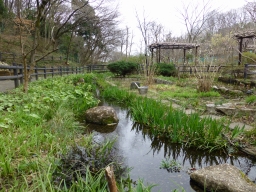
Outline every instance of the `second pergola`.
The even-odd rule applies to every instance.
[[[160,63],[161,61],[161,49],[171,49],[169,50],[178,49],[183,49],[184,59],[184,64],[186,60],[186,50],[195,49],[195,64],[196,66],[197,54],[199,45],[195,43],[185,43],[167,42],[163,42],[161,43],[154,43],[150,45],[149,44],[149,48],[151,53],[152,60],[153,62],[154,49],[156,49],[157,53],[157,63]]]

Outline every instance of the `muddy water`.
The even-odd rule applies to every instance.
[[[183,188],[186,192],[192,191],[200,191],[194,184],[190,182],[190,178],[187,172],[191,168],[199,169],[207,166],[228,163],[234,165],[244,172],[253,182],[256,182],[256,162],[242,155],[232,156],[228,156],[222,151],[210,154],[206,151],[196,150],[198,149],[187,148],[183,145],[171,144],[164,140],[156,139],[148,133],[147,129],[139,125],[135,125],[129,116],[127,110],[113,105],[119,118],[119,122],[117,126],[106,130],[106,127],[103,127],[91,125],[89,127],[94,133],[94,137],[97,142],[103,141],[109,138],[115,138],[116,140],[115,149],[117,150],[118,154],[124,157],[124,164],[132,168],[130,175],[133,180],[138,180],[139,178],[143,178],[144,184],[157,184],[152,191],[157,191],[168,192],[178,188],[181,192]],[[165,169],[160,169],[161,161],[166,158],[173,159],[182,165],[182,168],[180,172],[169,172]]]

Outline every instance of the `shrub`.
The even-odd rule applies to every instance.
[[[162,63],[158,63],[157,66],[157,73],[158,75],[167,76],[175,76],[177,72],[174,64],[170,63],[171,64]]]
[[[256,62],[256,54],[255,53],[247,52],[243,52],[242,55],[243,56],[242,59],[242,63],[245,64],[255,64]]]
[[[117,75],[119,75],[125,77],[125,76],[134,72],[138,69],[138,64],[136,63],[124,61],[119,61],[112,63],[107,66],[108,69],[113,73]]]

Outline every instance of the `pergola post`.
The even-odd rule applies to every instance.
[[[195,66],[197,63],[197,48],[199,47],[196,47],[195,50]]]
[[[186,60],[186,49],[183,49],[184,55],[184,56],[183,60],[184,58],[183,66],[185,64]]]
[[[153,66],[153,53],[154,49],[150,49],[151,53],[151,63]]]
[[[238,65],[241,65],[242,55],[242,46],[243,38],[240,38],[239,41],[239,56]]]
[[[162,62],[161,61],[161,51],[160,50],[162,49],[158,48],[158,63]]]

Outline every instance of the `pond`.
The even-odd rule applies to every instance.
[[[115,148],[118,154],[124,158],[124,165],[133,168],[130,172],[131,179],[134,180],[143,179],[144,184],[157,184],[152,191],[160,191],[164,192],[171,191],[175,189],[189,191],[200,191],[197,186],[190,182],[190,178],[188,172],[191,168],[199,169],[207,166],[228,163],[237,167],[241,170],[254,182],[256,182],[256,161],[249,158],[242,154],[231,156],[227,155],[224,151],[220,151],[213,153],[209,153],[209,152],[186,147],[180,144],[171,144],[167,141],[162,140],[154,137],[148,133],[147,129],[140,125],[134,123],[130,117],[127,110],[120,107],[111,105],[115,110],[119,118],[119,122],[117,126],[110,129],[106,132],[105,127],[92,125],[88,125],[88,127],[94,134],[94,138],[97,142],[101,142],[112,137],[116,139]],[[161,161],[167,158],[173,159],[182,166],[180,172],[169,172],[165,169],[160,169]],[[104,103],[105,106],[110,104]]]

